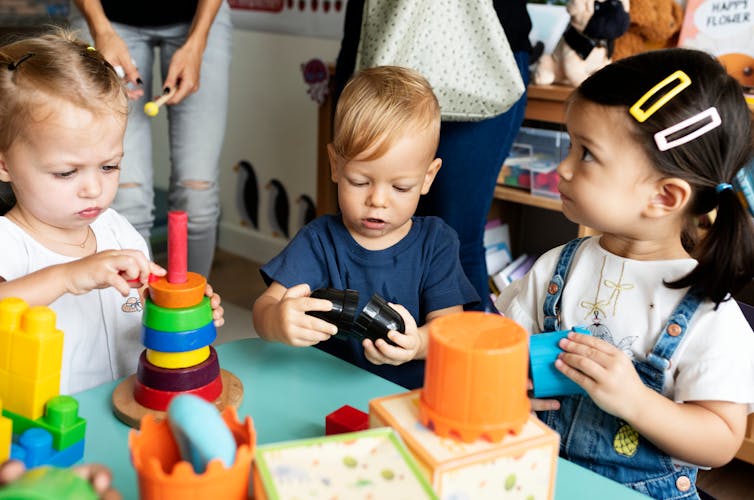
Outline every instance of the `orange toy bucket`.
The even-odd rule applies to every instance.
[[[255,434],[251,417],[247,417],[243,423],[239,423],[234,406],[226,406],[221,415],[234,437],[237,445],[235,463],[231,466],[226,468],[220,460],[214,460],[209,463],[204,473],[196,474],[191,464],[182,460],[177,444],[171,433],[167,420],[157,420],[149,413],[142,418],[139,431],[133,429],[129,435],[129,444],[131,459],[138,476],[140,498],[146,500],[184,500],[213,498],[227,500],[246,500],[249,495],[249,485],[252,460],[255,448]]]
[[[484,436],[492,442],[501,441],[506,434],[519,432],[528,419],[530,404],[527,393],[528,346],[526,330],[512,320],[498,315],[479,312],[462,312],[437,318],[429,324],[429,341],[425,372],[425,382],[421,394],[419,413],[421,422],[443,438],[453,435],[468,443]]]

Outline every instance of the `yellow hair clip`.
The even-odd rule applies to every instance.
[[[642,123],[670,100],[691,84],[691,80],[687,74],[680,70],[677,70],[657,84],[647,92],[629,108],[629,112],[638,122]],[[679,83],[670,89],[655,102],[646,110],[642,110],[641,106],[659,91],[675,79],[679,80]]]
[[[87,46],[86,50],[90,52],[93,52],[97,50],[92,46]]]

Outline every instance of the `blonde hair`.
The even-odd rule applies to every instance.
[[[430,85],[422,75],[411,69],[394,66],[379,66],[360,71],[349,80],[340,97],[335,114],[332,147],[337,156],[347,162],[369,150],[369,160],[381,157],[398,137],[402,136],[411,129],[419,131],[431,128],[434,136],[433,153],[437,148],[439,140],[440,118],[440,107]]]
[[[16,137],[23,134],[30,125],[40,121],[40,110],[47,111],[46,117],[54,111],[55,101],[62,101],[87,110],[97,115],[110,113],[121,114],[125,120],[128,110],[128,102],[122,81],[101,54],[76,37],[73,32],[61,29],[56,29],[50,33],[17,41],[0,47],[0,151],[7,151]]]

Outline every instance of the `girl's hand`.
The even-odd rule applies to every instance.
[[[213,289],[210,284],[206,284],[205,295],[210,298],[210,302],[212,310],[213,319],[215,327],[220,327],[224,325],[224,310],[221,305],[221,299],[220,294],[214,293]]]
[[[143,284],[148,284],[149,275],[164,276],[167,271],[150,260],[139,250],[123,249],[125,250],[107,250],[61,266],[64,270],[66,290],[70,293],[77,295],[83,294],[95,289],[101,289],[112,287],[116,289],[125,297],[129,295],[132,287],[129,281],[138,280]]]
[[[604,340],[588,335],[571,332],[567,338],[561,340],[559,345],[565,352],[560,354],[555,363],[556,368],[584,389],[598,406],[604,411],[623,419],[634,406],[635,401],[640,400],[641,395],[646,388],[635,369],[630,358],[620,350]]]
[[[388,338],[398,346],[391,345],[383,339],[378,339],[373,343],[369,338],[362,341],[365,357],[371,362],[378,365],[382,364],[399,365],[416,358],[417,354],[421,351],[426,332],[421,332],[412,316],[402,305],[389,303],[389,305],[399,313],[404,321],[406,331],[403,333],[393,330],[388,332]]]

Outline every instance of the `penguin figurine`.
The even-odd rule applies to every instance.
[[[233,168],[238,175],[238,179],[236,185],[236,206],[241,219],[241,225],[252,227],[257,230],[259,229],[258,219],[259,203],[259,188],[256,174],[252,165],[246,160],[240,160]]]
[[[297,198],[296,203],[298,207],[298,227],[301,228],[316,218],[316,207],[314,202],[311,197],[305,194],[302,194]]]
[[[270,225],[274,236],[282,236],[289,239],[289,213],[290,209],[288,196],[285,188],[281,182],[277,179],[272,179],[266,184],[266,189],[270,191],[270,195],[268,199],[268,216]]]

